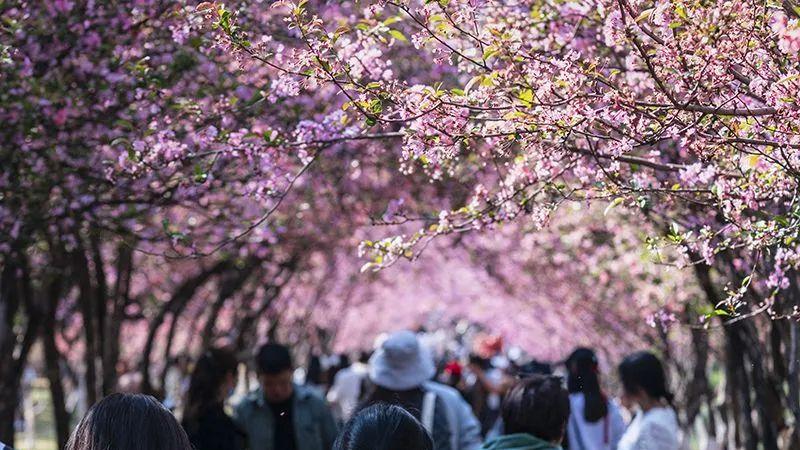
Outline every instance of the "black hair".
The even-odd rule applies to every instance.
[[[365,400],[362,405],[362,407],[379,404],[392,404],[402,407],[416,418],[420,420],[422,407],[425,391],[420,387],[404,390],[393,390],[377,385],[372,385],[370,392],[365,395]]]
[[[592,423],[598,421],[607,415],[608,411],[608,405],[607,398],[601,389],[598,374],[598,362],[596,354],[593,350],[586,348],[577,348],[567,359],[565,364],[568,372],[567,383],[567,388],[570,393],[577,393],[579,392],[584,394],[584,417],[587,422]]]
[[[109,395],[91,407],[73,432],[65,448],[67,450],[137,450],[141,449],[156,450],[192,450],[193,448],[185,432],[171,413],[153,397],[140,394],[124,394],[118,393]]]
[[[321,360],[318,355],[311,355],[309,361],[306,373],[305,383],[319,385],[323,384],[323,372]]]
[[[333,450],[433,450],[433,441],[421,423],[405,410],[399,406],[381,403],[361,410],[348,422],[334,444]]]
[[[517,378],[526,378],[536,374],[543,375],[551,375],[553,371],[551,366],[548,362],[543,362],[532,359],[526,363],[521,365],[517,367]]]
[[[641,391],[645,393],[652,398],[658,400],[664,399],[672,406],[673,394],[667,389],[665,373],[659,358],[652,353],[645,351],[641,351],[629,355],[619,364],[619,374],[625,391],[630,394],[634,394]]]
[[[274,375],[285,371],[294,369],[291,356],[288,347],[280,344],[269,343],[261,346],[257,352],[255,359],[256,370],[260,374]]]
[[[474,364],[485,370],[491,369],[491,360],[487,358],[484,358],[472,352],[469,356],[469,363]]]
[[[187,404],[184,411],[183,424],[189,433],[197,433],[200,418],[210,410],[221,405],[219,396],[221,387],[227,376],[237,373],[238,362],[234,353],[230,350],[219,348],[212,348],[203,353],[197,361],[192,372],[187,397]]]
[[[522,433],[528,433],[540,439],[550,442],[560,442],[563,437],[570,411],[570,403],[568,394],[562,385],[562,378],[549,375],[534,375],[520,381],[507,392],[501,408],[505,434]]]
[[[371,352],[367,351],[360,351],[358,357],[358,362],[366,364],[367,363],[368,363],[371,356]]]

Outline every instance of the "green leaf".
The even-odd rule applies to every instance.
[[[119,146],[117,145],[122,145],[128,148],[131,146],[130,142],[127,138],[123,137],[119,137],[114,139],[109,143],[113,147]]]
[[[677,5],[674,10],[675,10],[675,12],[679,17],[685,21],[688,21],[688,15],[685,8],[681,5]]]
[[[523,101],[524,102],[526,106],[531,106],[533,103],[533,91],[530,89],[525,89],[519,93],[519,99]]]
[[[493,57],[500,53],[500,50],[495,48],[489,47],[484,52],[482,56],[483,60],[487,61],[491,59]]]
[[[127,130],[133,130],[134,126],[133,125],[130,121],[123,119],[117,119],[114,123],[115,126],[126,129]]]
[[[394,29],[389,29],[388,34],[397,40],[404,42],[408,42],[408,40],[403,33],[398,30]]]
[[[194,167],[194,181],[199,184],[203,183],[207,180],[207,175],[203,169],[198,163]]]
[[[383,25],[388,26],[402,20],[402,16],[396,15],[390,17],[383,21]]]

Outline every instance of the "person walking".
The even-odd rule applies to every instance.
[[[616,404],[607,398],[600,385],[598,360],[594,351],[587,348],[578,348],[566,359],[567,379],[567,388],[570,394],[571,413],[567,429],[567,441],[569,450],[616,450],[619,441],[625,430],[625,423]]]
[[[370,359],[369,377],[374,386],[373,390],[366,400],[363,406],[368,406],[379,403],[388,403],[402,407],[420,421],[432,437],[435,450],[453,450],[450,425],[447,416],[447,405],[444,399],[434,391],[424,387],[424,383],[432,379],[436,371],[431,357],[427,350],[421,346],[415,334],[410,331],[400,331],[387,337]]]
[[[619,373],[626,398],[638,407],[638,411],[621,438],[618,446],[618,450],[678,450],[680,446],[678,421],[672,402],[673,396],[667,388],[665,373],[659,359],[653,353],[641,351],[627,356],[619,366]]]
[[[368,363],[370,355],[366,352],[362,352],[359,356],[358,360],[349,366],[338,371],[335,376],[332,386],[327,395],[327,400],[335,409],[342,421],[346,422],[352,417],[364,394],[364,383],[368,376]]]
[[[235,408],[234,420],[247,436],[248,448],[252,450],[329,450],[337,437],[337,426],[331,412],[321,397],[311,389],[293,383],[293,364],[289,349],[283,345],[270,343],[260,347],[254,359],[260,387],[252,392]]]
[[[381,403],[363,409],[348,422],[334,445],[334,450],[433,450],[433,442],[430,436],[421,423],[408,412],[399,406]]]
[[[153,397],[139,394],[126,394],[119,393],[109,395],[92,406],[76,427],[64,450],[142,450],[194,450],[188,437],[171,412]]]
[[[570,412],[570,403],[568,392],[563,388],[561,378],[549,375],[534,375],[520,381],[508,391],[502,402],[501,411],[504,427],[504,434],[488,441],[483,445],[482,450],[560,450]]]
[[[450,386],[433,381],[427,381],[423,384],[423,388],[434,393],[442,399],[446,406],[445,412],[450,429],[451,441],[451,448],[455,450],[478,450],[482,444],[481,431],[481,426],[471,407],[458,390]]]
[[[224,403],[236,387],[238,363],[235,354],[229,350],[212,348],[203,353],[197,361],[191,374],[184,411],[182,424],[196,450],[240,450],[244,448],[245,435],[224,411]]]

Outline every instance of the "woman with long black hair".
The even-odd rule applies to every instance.
[[[566,359],[567,377],[567,387],[570,394],[570,406],[571,413],[567,428],[567,442],[570,450],[616,450],[619,441],[625,429],[625,424],[616,404],[605,395],[600,385],[598,360],[594,351],[587,348],[578,348]]]
[[[224,412],[224,403],[235,388],[238,362],[234,354],[229,350],[211,348],[198,359],[192,372],[183,419],[183,425],[196,450],[239,450],[244,448],[244,436],[229,416]]]
[[[619,442],[619,450],[678,450],[680,446],[678,421],[673,405],[673,396],[667,387],[665,373],[661,362],[654,354],[644,351],[631,354],[624,359],[618,368],[625,395],[629,401],[638,406],[638,411]]]
[[[106,397],[91,407],[73,432],[65,448],[67,450],[139,450],[143,449],[154,450],[194,450],[186,434],[170,411],[152,397],[139,394],[128,394],[116,393]]]

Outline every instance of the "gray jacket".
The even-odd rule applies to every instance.
[[[292,410],[296,448],[300,450],[330,450],[336,438],[338,430],[331,412],[321,397],[310,389],[302,386],[295,385],[294,389]],[[274,421],[271,409],[264,398],[263,393],[260,388],[251,393],[237,405],[234,411],[234,420],[247,435],[248,450],[273,450],[274,440]]]
[[[477,450],[481,445],[481,427],[470,406],[461,396],[457,390],[449,386],[433,381],[428,381],[423,384],[425,389],[435,393],[443,400],[446,405],[447,416],[451,431],[451,437],[452,441],[451,446],[453,450]]]

